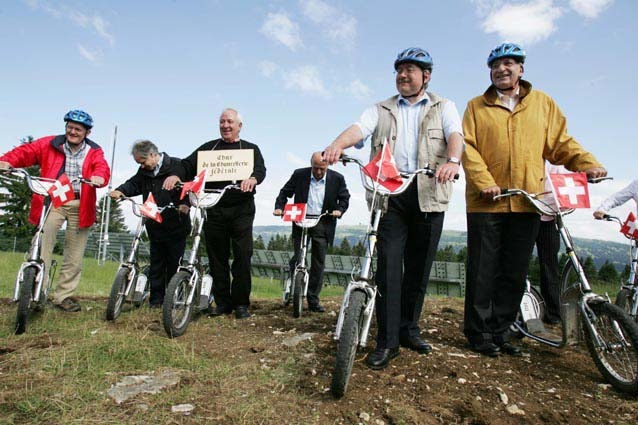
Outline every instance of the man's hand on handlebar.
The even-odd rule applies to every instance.
[[[181,179],[177,176],[173,175],[168,177],[164,180],[162,187],[165,190],[169,190],[169,191],[174,189],[177,183],[181,183]]]
[[[460,164],[454,163],[446,163],[439,166],[436,171],[435,175],[437,182],[441,183],[455,180],[455,176],[457,176],[460,168]]]
[[[247,179],[243,180],[240,185],[240,188],[242,192],[252,192],[254,188],[257,184],[257,180],[256,178],[251,176]]]
[[[121,191],[115,190],[114,190],[109,193],[110,198],[115,199],[119,199],[123,197],[124,197],[124,195]]]
[[[88,180],[89,184],[93,186],[98,187],[102,186],[105,182],[104,178],[100,176],[91,176]]]
[[[341,217],[342,214],[341,211],[337,210],[333,210],[331,213],[331,216],[337,218]]]
[[[280,209],[276,209],[273,211],[273,215],[276,216],[281,216],[283,215],[283,211]]]
[[[596,210],[598,211],[594,211],[593,215],[595,219],[604,219],[607,214],[606,212],[601,210]]]
[[[481,193],[481,198],[491,200],[496,196],[501,194],[501,188],[498,186],[493,186],[482,190]]]
[[[331,165],[339,161],[340,158],[343,153],[343,149],[339,146],[335,146],[334,143],[327,147],[323,152],[323,158],[327,163]]]
[[[601,167],[596,167],[598,168],[592,168],[584,171],[589,179],[592,179],[604,177],[607,175],[607,171],[605,168]]]

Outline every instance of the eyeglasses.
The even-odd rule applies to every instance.
[[[496,69],[500,67],[502,65],[508,68],[519,64],[520,63],[515,60],[510,58],[506,58],[502,59],[498,59],[493,62],[490,66],[491,69]]]
[[[395,75],[398,75],[404,73],[411,75],[412,75],[418,72],[418,71],[422,71],[421,68],[413,65],[408,65],[406,66],[399,66],[395,72],[394,71]]]

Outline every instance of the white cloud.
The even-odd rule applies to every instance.
[[[358,79],[356,79],[350,83],[347,88],[346,91],[352,95],[356,98],[360,100],[364,100],[369,97],[371,93],[371,89],[363,83]]]
[[[323,97],[329,97],[329,93],[325,88],[322,80],[317,69],[312,66],[302,66],[289,71],[284,76],[284,83],[286,88],[292,90],[299,90],[299,91]]]
[[[48,1],[30,0],[24,0],[25,2],[31,9],[36,10],[40,9],[49,15],[57,19],[65,18],[70,20],[78,26],[83,28],[87,28],[92,30],[99,36],[108,42],[111,47],[115,44],[115,37],[107,31],[109,23],[99,15],[90,16],[73,9],[67,6],[62,6],[58,7],[51,5]]]
[[[96,64],[102,61],[103,56],[103,52],[99,49],[93,49],[87,48],[79,44],[78,43],[77,47],[80,54],[82,56],[90,62]]]
[[[286,152],[285,155],[286,160],[289,165],[296,167],[305,167],[310,165],[310,158],[306,159],[301,158],[293,153],[291,152]]]
[[[526,3],[518,4],[506,4],[498,8],[491,11],[482,24],[484,30],[488,33],[497,33],[501,39],[529,45],[547,38],[556,30],[555,22],[561,15],[563,11],[559,8],[554,6],[552,0],[534,0]]]
[[[303,46],[299,30],[298,24],[292,21],[285,13],[281,12],[282,13],[268,13],[266,20],[262,26],[261,31],[262,33],[273,40],[281,43],[293,51]]]
[[[275,63],[270,61],[264,60],[264,61],[259,62],[258,67],[262,75],[268,78],[272,77],[277,70],[279,66]]]
[[[570,0],[569,3],[573,10],[582,16],[589,19],[593,19],[597,17],[604,10],[610,6],[613,2],[613,0]]]
[[[346,48],[351,48],[354,44],[357,32],[357,20],[353,17],[342,12],[335,7],[328,4],[320,0],[300,0],[300,4],[303,14],[312,21],[322,27],[326,35],[333,41]]]

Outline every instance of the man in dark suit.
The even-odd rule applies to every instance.
[[[328,168],[328,163],[323,160],[321,152],[315,152],[311,159],[311,167],[296,169],[280,191],[275,203],[274,215],[281,216],[287,199],[294,196],[294,203],[307,203],[306,215],[318,215],[324,212],[330,212],[330,215],[323,216],[317,226],[307,229],[312,242],[312,249],[310,275],[308,284],[307,299],[309,310],[315,312],[325,312],[324,307],[320,304],[319,296],[322,286],[324,265],[327,248],[333,244],[336,225],[336,219],[341,217],[348,207],[350,196],[343,175]],[[301,245],[302,229],[293,223],[292,232],[295,253],[290,262],[290,271],[294,270]]]

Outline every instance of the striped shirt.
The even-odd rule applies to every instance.
[[[67,142],[63,145],[66,158],[65,165],[65,173],[71,182],[72,180],[81,177],[82,166],[88,150],[87,144],[83,141],[80,147],[76,152],[72,152]],[[72,183],[74,192],[80,193],[81,183],[78,181]]]

